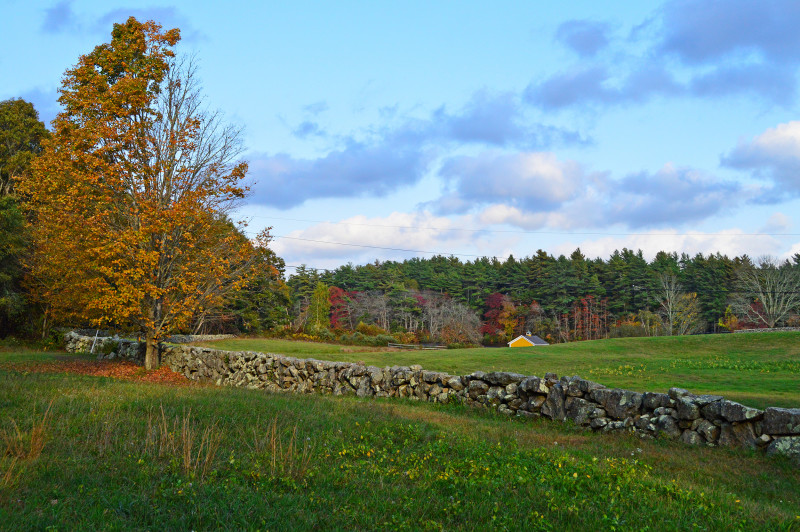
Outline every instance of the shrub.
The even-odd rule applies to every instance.
[[[392,335],[397,343],[406,344],[419,344],[419,341],[416,334],[412,332],[399,332]]]
[[[474,348],[479,346],[478,344],[468,343],[461,343],[457,342],[455,343],[451,343],[447,344],[447,349],[459,349]]]
[[[616,338],[639,337],[644,337],[648,335],[644,328],[639,324],[624,323],[619,325],[610,327],[609,338]]]
[[[371,345],[380,346],[385,346],[389,343],[397,342],[395,338],[387,334],[380,334],[375,336],[373,340],[374,343]]]
[[[315,335],[322,341],[327,342],[333,342],[337,340],[336,336],[333,332],[326,328],[322,328],[315,331]]]
[[[388,332],[378,326],[374,324],[366,324],[360,321],[356,328],[356,331],[366,336],[370,336],[374,337],[383,334],[384,336]]]

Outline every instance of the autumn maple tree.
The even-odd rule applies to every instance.
[[[53,121],[53,134],[33,166],[30,178],[21,180],[19,188],[29,206],[34,248],[29,264],[31,288],[53,316],[62,320],[90,321],[97,326],[111,325],[138,331],[146,340],[145,368],[158,367],[157,342],[167,334],[187,327],[194,315],[221,304],[225,295],[245,284],[252,273],[256,247],[269,241],[266,232],[254,245],[228,219],[226,214],[246,190],[241,184],[248,166],[238,160],[241,148],[238,130],[222,124],[218,114],[205,110],[191,60],[178,59],[172,50],[181,37],[177,29],[162,31],[160,24],[130,19],[113,27],[111,43],[99,45],[65,73],[59,99],[64,111]]]

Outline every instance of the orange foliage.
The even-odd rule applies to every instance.
[[[180,38],[178,29],[163,32],[155,22],[141,23],[131,16],[125,24],[115,24],[110,44],[99,45],[66,72],[59,100],[65,110],[53,121],[54,133],[33,168],[32,177],[21,182],[19,187],[32,211],[33,253],[29,262],[31,288],[50,313],[62,321],[92,322],[96,327],[111,325],[143,332],[148,344],[146,368],[157,367],[154,346],[158,339],[188,325],[193,316],[220,305],[224,295],[242,286],[253,273],[254,247],[225,216],[226,209],[247,191],[240,183],[248,169],[246,163],[237,161],[238,132],[218,124],[216,115],[202,112],[192,64],[176,60],[171,49]],[[265,246],[270,236],[264,232],[260,244]]]
[[[46,373],[72,373],[86,375],[115,378],[120,380],[166,384],[176,386],[187,386],[196,385],[196,381],[191,381],[181,374],[173,372],[169,367],[164,366],[154,371],[146,372],[139,366],[132,362],[119,360],[113,361],[99,361],[71,360],[71,361],[0,364],[0,367],[17,372]]]
[[[374,337],[383,334],[388,334],[388,332],[382,328],[375,324],[366,324],[360,321],[355,330],[366,336]]]

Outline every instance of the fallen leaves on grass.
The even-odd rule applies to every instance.
[[[120,360],[110,361],[68,360],[70,361],[38,362],[31,362],[7,364],[0,364],[0,368],[8,369],[19,372],[52,373],[74,373],[94,376],[109,377],[122,380],[140,382],[148,382],[178,386],[188,386],[196,384],[182,375],[174,372],[168,366],[163,366],[156,370],[148,371],[132,362]]]

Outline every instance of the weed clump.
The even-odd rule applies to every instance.
[[[36,460],[41,454],[46,442],[50,410],[52,406],[52,400],[42,415],[37,419],[35,407],[34,408],[32,427],[28,430],[22,430],[19,425],[14,419],[10,419],[10,426],[0,431],[0,445],[4,449],[0,456],[0,491],[13,487],[18,481],[24,470],[24,464]]]
[[[168,419],[161,404],[160,415],[153,416],[152,409],[148,414],[145,444],[145,455],[151,458],[159,458],[168,457],[179,460],[182,471],[187,476],[201,482],[205,480],[211,471],[214,460],[222,440],[222,432],[215,424],[200,430],[192,419],[191,409],[176,417]]]

